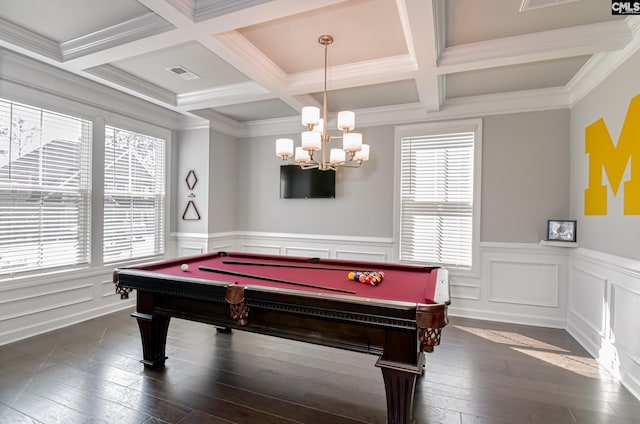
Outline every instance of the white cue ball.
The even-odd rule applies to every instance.
[[[181,270],[187,272],[189,268],[188,264],[182,264],[180,267]]]

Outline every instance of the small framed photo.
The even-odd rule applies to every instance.
[[[576,242],[577,221],[573,220],[548,220],[547,231],[547,241],[555,241]]]

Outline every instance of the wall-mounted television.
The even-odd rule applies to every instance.
[[[282,165],[280,169],[280,198],[335,198],[335,170],[303,169],[298,165]]]

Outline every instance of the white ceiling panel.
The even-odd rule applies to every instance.
[[[274,99],[241,104],[213,108],[214,111],[239,122],[243,122],[266,119],[286,117],[294,115],[297,112],[280,100]]]
[[[599,0],[581,0],[520,12],[522,0],[446,0],[446,45],[451,46],[545,31],[621,19],[625,17],[611,16],[610,2]]]
[[[209,88],[240,83],[248,80],[248,78],[197,42],[190,42],[136,56],[123,60],[113,62],[112,65],[131,74],[144,79],[158,86],[178,94],[183,94],[195,91],[201,91]],[[181,66],[198,75],[200,79],[184,80],[166,69],[177,66]]]
[[[353,110],[418,102],[419,98],[414,80],[404,80],[395,82],[337,90],[328,91],[327,98],[328,110],[335,112],[346,110]],[[320,104],[323,100],[323,95],[321,91],[320,93],[314,93],[313,96]]]
[[[591,56],[580,56],[564,59],[538,62],[473,71],[450,74],[446,76],[446,92],[448,98],[453,98],[527,90],[539,89],[564,86],[587,61]]]
[[[289,74],[324,67],[324,47],[317,42],[320,35],[327,34],[334,36],[334,44],[330,45],[328,52],[330,66],[340,65],[391,56],[406,54],[407,49],[399,19],[396,2],[391,0],[357,0],[337,4],[308,13],[291,16],[239,29],[240,33],[285,72]]]

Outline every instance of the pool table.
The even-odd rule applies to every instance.
[[[382,371],[387,400],[388,424],[411,424],[416,377],[423,372],[424,352],[430,352],[440,343],[441,331],[448,321],[449,285],[447,270],[443,268],[394,264],[228,252],[219,252],[115,269],[113,276],[117,294],[126,299],[132,290],[136,290],[137,309],[132,315],[137,319],[142,339],[144,365],[148,367],[162,367],[166,361],[165,346],[170,317],[174,317],[212,324],[223,329],[237,329],[371,354],[380,356],[376,364]],[[383,271],[382,281],[370,283],[349,280],[349,272]]]

